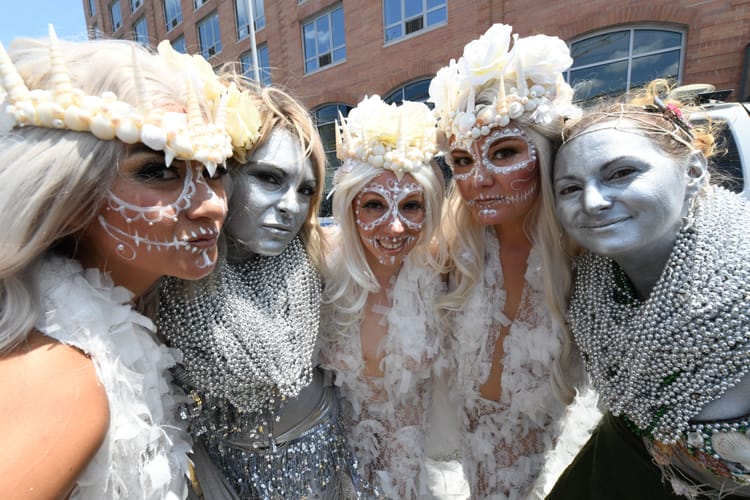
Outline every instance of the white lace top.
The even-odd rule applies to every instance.
[[[553,446],[559,433],[565,407],[553,393],[550,369],[562,348],[562,332],[553,326],[544,301],[543,277],[539,252],[533,248],[528,257],[525,284],[517,316],[512,324],[504,314],[505,294],[499,255],[499,244],[491,228],[485,233],[486,249],[483,283],[472,290],[464,310],[453,317],[453,337],[446,354],[451,364],[450,399],[459,408],[463,466],[471,488],[472,498],[526,498],[544,465],[545,455]],[[500,329],[510,323],[510,329],[503,342],[503,366],[500,401],[492,401],[483,398],[479,390],[490,374],[493,353]]]
[[[70,499],[111,499],[175,500],[187,497],[188,454],[191,448],[187,433],[178,427],[175,410],[176,402],[167,381],[167,370],[177,362],[180,353],[154,341],[152,321],[133,310],[130,301],[132,295],[127,289],[113,286],[111,280],[96,269],[83,270],[77,261],[51,256],[43,259],[34,272],[44,314],[35,327],[44,334],[81,350],[89,355],[94,362],[98,378],[105,388],[110,408],[110,424],[104,442],[78,480]]]
[[[439,275],[416,263],[408,255],[396,279],[391,296],[393,306],[379,311],[388,325],[388,332],[380,346],[384,356],[380,366],[385,375],[381,378],[364,376],[365,365],[360,340],[359,323],[352,324],[344,334],[326,333],[326,338],[321,342],[320,359],[322,366],[334,372],[336,384],[341,388],[343,413],[350,440],[364,478],[377,486],[384,498],[412,499],[419,496],[426,486],[423,482],[425,423],[429,401],[429,389],[433,364],[437,358],[439,341],[434,310],[435,297],[444,287]],[[324,310],[323,332],[335,332],[334,319],[335,309],[329,305]]]

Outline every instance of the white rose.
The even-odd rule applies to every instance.
[[[454,104],[459,93],[458,78],[458,68],[455,60],[451,59],[449,65],[440,69],[430,83],[429,88],[429,101],[435,104],[435,109],[439,112],[445,110],[445,112],[454,109]]]
[[[480,38],[469,43],[465,46],[462,58],[458,62],[460,78],[470,81],[472,85],[478,87],[491,80],[499,77],[504,70],[509,58],[509,51],[512,27],[504,24],[493,24]]]
[[[535,35],[517,39],[512,50],[512,60],[509,66],[509,71],[517,75],[519,66],[526,79],[538,84],[544,85],[555,84],[558,75],[571,66],[572,62],[568,46],[560,38],[543,35]]]

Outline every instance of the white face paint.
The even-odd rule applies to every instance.
[[[227,209],[223,183],[220,178],[206,179],[204,165],[176,160],[171,167],[166,167],[163,153],[153,151],[142,145],[130,146],[121,164],[117,176],[96,219],[81,235],[78,257],[85,265],[109,271],[117,283],[136,291],[144,284],[148,285],[165,274],[186,279],[195,279],[205,276],[213,269],[218,255],[217,240]]]
[[[265,143],[253,153],[246,164],[241,167],[240,175],[234,177],[234,190],[230,202],[233,207],[233,213],[227,221],[227,230],[231,237],[243,243],[251,253],[263,255],[279,255],[299,232],[308,216],[312,199],[318,188],[311,160],[305,157],[303,148],[297,139],[284,129],[275,129]]]
[[[459,148],[452,149],[448,157],[456,184],[468,207],[478,222],[485,225],[497,225],[524,217],[535,201],[539,186],[539,176],[536,147],[523,130],[512,123],[506,127],[495,127],[488,135],[479,138],[471,144],[470,150]]]
[[[354,214],[360,237],[367,253],[381,265],[397,268],[415,245],[423,228],[428,212],[425,206],[423,189],[409,173],[399,181],[392,171],[385,171],[367,184],[357,195],[353,203]]]
[[[611,122],[593,126],[602,130],[588,131],[563,146],[557,154],[553,176],[556,208],[562,226],[571,237],[584,247],[595,253],[612,258],[626,270],[636,267],[641,272],[658,277],[669,255],[689,205],[689,198],[695,191],[687,186],[690,182],[686,161],[678,161],[659,147],[656,142],[624,122],[618,125],[622,130],[613,129]]]

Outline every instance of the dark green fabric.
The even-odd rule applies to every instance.
[[[662,482],[661,472],[653,463],[640,437],[635,436],[620,419],[607,412],[587,443],[579,453],[573,462],[563,473],[547,499],[552,500],[639,500],[686,499],[673,493],[670,485]]]

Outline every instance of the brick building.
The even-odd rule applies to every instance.
[[[559,36],[570,44],[575,62],[568,76],[573,84],[579,84],[578,96],[582,98],[620,91],[659,76],[671,77],[682,84],[711,83],[719,89],[735,89],[729,100],[750,99],[750,0],[530,0],[250,0],[261,79],[286,87],[314,112],[329,153],[333,150],[333,120],[340,109],[344,114],[366,94],[379,94],[387,100],[424,100],[430,78],[443,65],[460,55],[464,44],[480,35],[494,22],[507,22],[522,36],[540,33]],[[82,0],[91,36],[129,37],[152,45],[167,37],[179,50],[204,54],[213,65],[239,61],[248,72],[252,66],[249,0]]]

